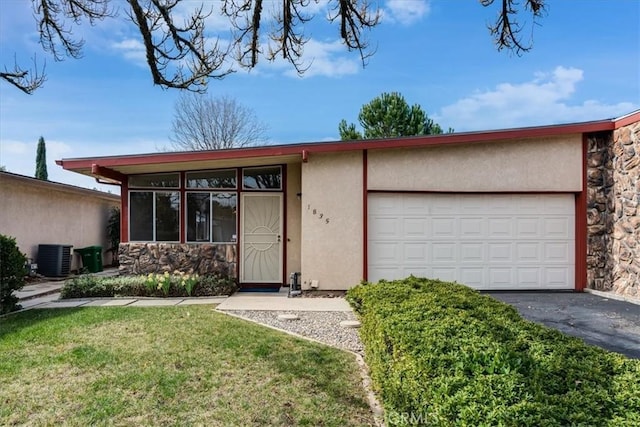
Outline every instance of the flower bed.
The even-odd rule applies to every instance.
[[[189,274],[176,271],[171,274],[167,272],[160,274],[102,277],[91,275],[85,275],[67,280],[61,291],[61,298],[113,297],[118,296],[161,297],[187,297],[231,295],[238,289],[236,282],[232,279],[215,275],[205,275]]]

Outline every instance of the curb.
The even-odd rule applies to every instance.
[[[630,303],[637,305],[640,305],[640,298],[627,297],[622,295],[615,294],[609,291],[601,291],[588,288],[584,288],[583,291],[600,297]]]

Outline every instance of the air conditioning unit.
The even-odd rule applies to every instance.
[[[69,275],[71,264],[71,251],[72,245],[48,244],[42,244],[38,246],[38,258],[37,256],[38,273],[44,276],[51,277],[65,277]]]

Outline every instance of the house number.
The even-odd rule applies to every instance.
[[[320,212],[315,208],[312,209],[311,205],[309,203],[307,206],[307,210],[312,212],[313,215],[318,217],[320,220],[324,219],[325,224],[329,224],[330,223],[330,219],[329,218],[324,216],[324,213]]]

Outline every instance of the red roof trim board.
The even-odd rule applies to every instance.
[[[57,164],[68,170],[90,169],[95,165],[101,168],[147,164],[160,164],[209,160],[223,160],[278,156],[299,155],[302,161],[306,161],[310,153],[319,153],[396,148],[402,148],[481,143],[501,140],[535,138],[606,131],[611,131],[617,128],[640,120],[640,109],[621,118],[578,123],[476,132],[464,132],[447,134],[387,139],[352,141],[319,142],[210,151],[158,153],[88,158],[76,158],[57,160]]]

